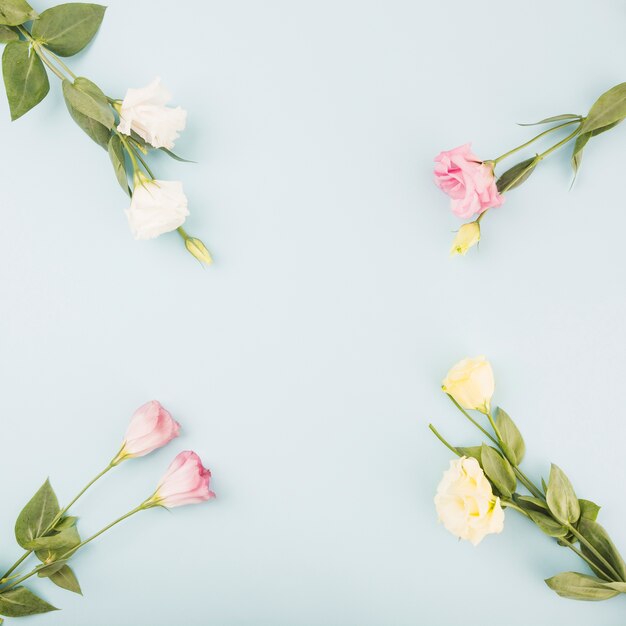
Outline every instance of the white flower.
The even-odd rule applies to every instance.
[[[170,94],[160,83],[160,77],[156,79],[146,87],[137,89],[129,88],[119,110],[120,122],[117,129],[121,133],[129,135],[134,131],[153,147],[172,149],[175,141],[179,136],[179,132],[185,128],[187,112],[180,107],[172,108],[164,105],[172,98]]]
[[[480,411],[487,414],[490,409],[490,404],[495,388],[493,372],[490,364],[483,355],[475,358],[466,358],[455,365],[448,373],[442,384],[443,391],[453,397],[459,405],[466,409]]]
[[[439,519],[448,531],[459,538],[468,540],[474,545],[478,545],[486,535],[502,532],[504,524],[504,512],[500,503],[500,499],[494,496],[491,486],[477,460],[473,458],[462,457],[451,461],[449,470],[445,472],[439,486],[434,500]]]
[[[189,214],[187,206],[187,199],[183,191],[182,183],[178,181],[171,181],[149,180],[143,175],[136,178],[131,204],[126,213],[133,236],[138,240],[155,238],[162,234],[176,229],[182,225]]]

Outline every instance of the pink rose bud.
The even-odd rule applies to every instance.
[[[144,456],[166,444],[179,435],[180,426],[162,406],[158,401],[150,401],[135,411],[128,426],[122,448],[113,463],[116,464],[126,459]]]
[[[451,208],[454,214],[463,219],[467,219],[475,215],[479,215],[488,209],[502,206],[505,197],[499,193],[492,166],[484,163],[475,155],[471,151],[471,144],[469,143],[449,151],[443,151],[435,159],[435,184],[451,198]]]
[[[162,506],[169,508],[200,502],[215,498],[215,494],[208,488],[211,475],[209,470],[203,467],[201,460],[195,452],[189,451],[183,451],[177,455],[160,482],[155,493],[150,500],[151,506]]]

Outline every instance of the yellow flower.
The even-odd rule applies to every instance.
[[[445,472],[437,490],[435,504],[439,519],[444,525],[446,529],[460,539],[468,540],[474,545],[478,545],[487,534],[500,533],[504,525],[504,513],[499,498],[494,495],[490,484],[479,464],[475,458],[462,457],[451,461],[449,469]]]
[[[442,384],[443,391],[453,397],[458,404],[469,410],[477,410],[486,414],[490,412],[490,404],[495,388],[493,372],[490,364],[483,355],[475,358],[466,358],[455,365],[448,373]]]
[[[457,233],[450,252],[451,256],[460,255],[465,255],[469,249],[478,243],[480,239],[480,225],[475,221],[463,225]]]

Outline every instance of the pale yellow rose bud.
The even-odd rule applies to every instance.
[[[479,544],[486,535],[502,532],[504,524],[504,513],[499,498],[494,496],[491,485],[475,458],[461,457],[450,462],[450,467],[444,474],[439,486],[434,500],[439,519],[444,525],[446,529],[460,539],[468,540],[474,545]]]
[[[188,251],[198,260],[202,263],[211,264],[213,260],[208,250],[201,240],[194,237],[187,237],[185,240],[185,245]]]
[[[469,249],[478,243],[480,239],[480,225],[475,221],[463,225],[457,233],[450,252],[451,256],[460,255],[465,255]]]
[[[495,388],[493,372],[490,364],[483,355],[475,358],[466,358],[455,365],[448,373],[442,384],[443,391],[453,397],[456,402],[464,408],[470,410],[477,410],[486,414],[490,412],[490,404]]]

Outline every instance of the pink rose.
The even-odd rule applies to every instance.
[[[122,448],[115,460],[114,464],[126,459],[144,456],[165,445],[179,434],[180,426],[162,406],[158,401],[150,401],[135,411],[128,426]]]
[[[471,144],[469,143],[449,151],[443,151],[435,159],[435,184],[451,198],[451,207],[454,214],[464,219],[480,214],[488,209],[502,206],[505,197],[498,192],[492,167],[483,163],[478,157],[471,152]]]
[[[177,455],[160,482],[154,495],[151,499],[154,506],[160,505],[169,508],[196,503],[215,498],[215,494],[208,488],[211,475],[209,470],[204,468],[198,455],[191,451],[183,451]]]

